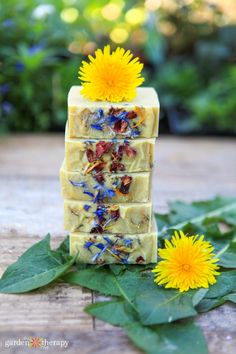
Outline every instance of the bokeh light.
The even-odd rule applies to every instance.
[[[127,30],[125,28],[121,27],[116,27],[118,28],[113,29],[110,34],[110,37],[113,42],[119,44],[124,43],[128,38],[129,34]]]
[[[145,6],[148,10],[153,11],[157,10],[161,5],[161,0],[146,0],[145,2]]]
[[[127,11],[125,18],[128,23],[132,25],[139,25],[143,24],[146,20],[147,18],[147,14],[144,8],[140,7],[138,8],[133,8]]]
[[[167,21],[161,21],[158,25],[158,30],[166,36],[171,36],[176,33],[177,29],[175,25],[171,22]]]
[[[147,31],[143,30],[145,29],[140,28],[136,28],[131,34],[131,41],[136,45],[140,45],[144,43],[148,39],[148,35]]]
[[[113,21],[119,18],[121,14],[122,7],[119,5],[115,3],[109,2],[111,3],[109,3],[103,7],[101,12],[103,17],[107,20],[109,21]]]
[[[71,8],[66,8],[63,10],[62,10],[61,14],[61,18],[64,22],[71,23],[72,23],[76,21],[79,15],[79,11],[75,8],[73,7],[69,7]]]
[[[76,54],[80,53],[81,51],[81,46],[79,42],[78,41],[74,41],[70,43],[68,47],[68,49],[71,53]]]
[[[97,48],[97,44],[94,42],[90,41],[86,43],[85,44],[82,49],[82,53],[85,55],[92,54],[95,50]]]

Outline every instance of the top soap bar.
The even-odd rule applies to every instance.
[[[137,89],[137,97],[129,102],[125,102],[115,103],[103,101],[89,101],[80,94],[82,87],[80,86],[72,86],[68,95],[68,132],[69,138],[144,138],[150,138],[157,137],[158,133],[159,113],[159,101],[156,92],[153,88],[142,87]]]

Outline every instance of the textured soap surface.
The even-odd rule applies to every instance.
[[[73,138],[77,137],[84,138],[120,138],[124,137],[129,138],[150,138],[157,137],[158,133],[159,109],[159,103],[157,94],[153,88],[142,87],[137,89],[137,97],[130,102],[115,103],[98,101],[93,102],[86,99],[80,94],[81,86],[72,86],[69,92],[68,99],[68,131],[69,137]]]
[[[151,171],[154,163],[155,139],[142,139],[126,140],[122,139],[108,140],[95,140],[89,139],[85,140],[81,139],[69,139],[66,132],[65,149],[65,163],[67,171],[79,171],[88,174],[101,171],[113,173],[122,172],[136,172]]]
[[[141,233],[146,233],[151,231],[151,221],[152,205],[150,202],[146,203],[101,204],[97,204],[89,202],[76,201],[70,200],[64,200],[64,224],[65,230],[72,232],[78,231],[92,233],[106,233],[106,232],[114,234],[124,233],[128,234]]]
[[[117,174],[103,173],[102,172],[89,174],[85,175],[80,172],[69,172],[65,169],[65,165],[63,164],[60,170],[61,192],[64,199],[69,199],[85,201],[108,202],[118,202],[122,203],[127,202],[149,202],[151,173],[150,172],[128,173],[130,174],[121,173]]]
[[[72,256],[78,254],[77,263],[101,264],[108,263],[140,264],[157,263],[157,231],[154,225],[150,233],[129,235],[125,234],[114,235],[110,234],[105,234],[101,235],[97,234],[89,234],[81,232],[70,233],[70,252]]]

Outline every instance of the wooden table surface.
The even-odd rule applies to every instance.
[[[63,205],[60,193],[58,171],[64,155],[63,135],[14,135],[0,138],[0,273],[31,245],[42,238],[49,231],[53,237],[53,245],[57,245],[67,233],[63,230]],[[97,300],[98,296],[78,287],[61,283],[24,295],[8,295],[0,294],[0,353],[26,353],[31,350],[21,346],[10,346],[10,340],[31,337],[42,337],[48,340],[68,340],[68,348],[50,347],[49,353],[112,354],[131,354],[140,353],[129,341],[120,329],[91,318],[83,312],[84,306]],[[236,196],[236,140],[219,138],[175,138],[166,136],[158,138],[156,146],[157,161],[154,171],[153,185],[154,211],[166,211],[168,201],[179,199],[189,201],[210,198],[218,194]],[[230,305],[225,305],[209,313],[199,316],[197,321],[203,329],[208,341],[210,354],[234,354],[236,350],[236,308]],[[43,352],[34,348],[34,353]]]

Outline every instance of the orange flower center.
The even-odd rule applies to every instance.
[[[184,264],[183,263],[182,268],[184,271],[189,271],[191,268],[192,267],[188,264]]]

